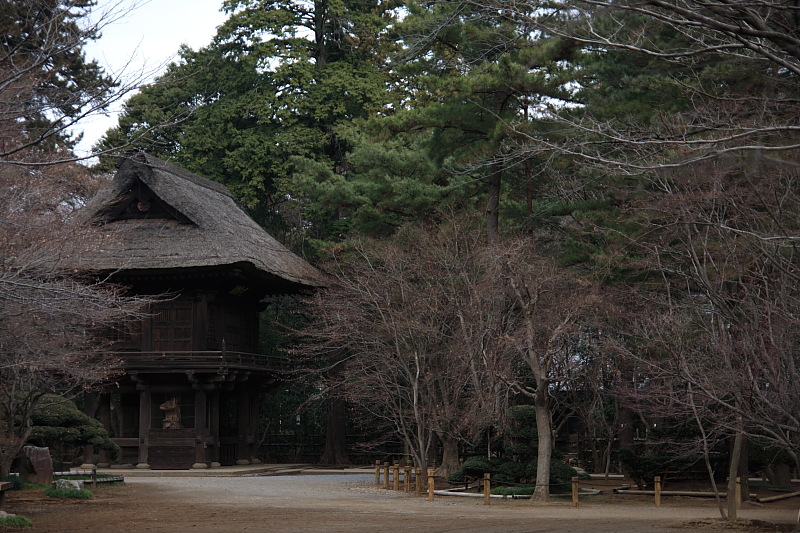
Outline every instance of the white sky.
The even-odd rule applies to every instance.
[[[209,44],[217,28],[227,18],[220,10],[223,0],[138,0],[139,6],[104,28],[101,39],[89,44],[85,49],[87,57],[96,59],[109,73],[119,73],[124,69],[129,78],[141,72],[148,72],[150,80],[163,71],[168,63],[174,58],[181,44],[186,44],[192,48],[197,49]],[[108,129],[116,125],[120,108],[118,104],[109,116],[100,116],[84,119],[76,130],[84,131],[84,137],[78,148],[79,153],[88,151]],[[98,0],[98,4],[94,9],[95,13],[129,6],[136,0]]]

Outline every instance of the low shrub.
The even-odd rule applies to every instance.
[[[559,460],[552,460],[550,464],[550,476],[549,480],[551,493],[556,494],[571,491],[571,478],[577,475],[577,471],[566,463]],[[537,474],[537,461],[532,461],[527,465],[526,474],[530,482],[535,482]]]
[[[536,479],[537,464],[536,460],[531,461],[526,465],[507,458],[499,458],[471,457],[464,462],[462,468],[448,476],[448,481],[452,483],[460,483],[470,480],[479,480],[483,478],[484,473],[490,473],[492,481],[503,483],[521,483],[534,484]],[[573,468],[561,460],[552,460],[550,468],[550,482],[552,492],[566,491],[571,490],[570,479],[578,474]]]
[[[534,491],[534,487],[530,486],[525,487],[496,487],[491,490],[491,494],[495,495],[510,496],[521,496],[523,495],[528,496],[532,495]]]
[[[84,489],[58,489],[53,486],[49,486],[44,492],[47,497],[57,499],[90,499],[94,496],[91,491]]]
[[[8,515],[6,516],[0,516],[0,526],[6,528],[31,528],[33,525],[32,521],[26,517],[18,515]]]

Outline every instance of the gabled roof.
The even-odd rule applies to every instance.
[[[307,262],[284,247],[252,220],[235,202],[230,192],[222,185],[142,153],[123,159],[113,180],[81,209],[76,216],[79,221],[102,226],[103,241],[84,254],[76,268],[94,271],[138,271],[236,266],[256,272],[263,279],[309,287],[326,285],[324,276]]]

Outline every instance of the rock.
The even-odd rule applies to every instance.
[[[53,464],[48,447],[25,446],[22,451],[23,459],[20,463],[20,475],[24,481],[40,484],[48,485],[52,483],[53,479]]]
[[[73,480],[60,479],[55,481],[55,487],[58,489],[62,489],[83,490],[83,481]]]

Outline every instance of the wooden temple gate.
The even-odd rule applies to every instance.
[[[123,374],[100,394],[86,395],[85,412],[102,422],[123,452],[118,462],[144,468],[201,468],[258,461],[255,448],[261,394],[277,380],[281,364],[278,359],[259,353],[259,315],[270,296],[310,290],[325,284],[324,277],[313,267],[278,243],[241,210],[226,187],[142,153],[122,158],[116,177],[79,212],[76,221],[103,227],[103,244],[91,247],[72,268],[113,280],[136,294],[166,296],[139,320],[123,324],[109,335],[113,345],[111,354],[122,361]],[[84,450],[84,464],[109,461],[107,455],[96,458],[91,445]]]

